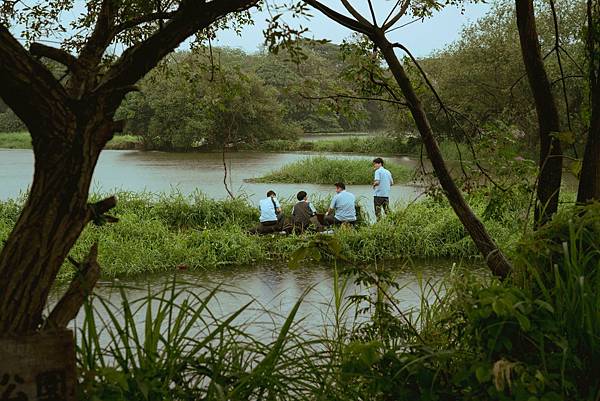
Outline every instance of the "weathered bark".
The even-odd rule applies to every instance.
[[[560,124],[559,115],[555,100],[545,68],[542,56],[538,37],[532,0],[516,0],[516,14],[522,54],[527,75],[534,99],[538,119],[540,143],[539,164],[539,174],[535,212],[535,227],[545,224],[558,211],[558,203],[561,183],[563,158],[560,140],[555,136],[560,130]]]
[[[593,200],[600,201],[600,53],[600,33],[598,33],[598,25],[600,18],[600,6],[596,1],[594,5],[592,0],[587,0],[587,35],[586,39],[589,68],[589,81],[592,111],[587,139],[582,165],[578,190],[577,202],[583,204]]]
[[[368,36],[381,51],[393,75],[405,98],[409,109],[418,129],[435,172],[450,204],[485,260],[492,273],[498,277],[505,278],[511,272],[511,265],[478,218],[472,211],[453,180],[447,168],[425,111],[402,65],[395,54],[394,47],[385,37],[385,29],[391,28],[388,23],[382,29],[367,22],[364,18],[355,20],[343,15],[315,0],[303,0],[333,20],[350,29]],[[391,17],[391,21],[397,21],[406,10],[404,6],[398,15]]]
[[[95,165],[104,146],[121,127],[121,123],[113,120],[116,109],[135,83],[154,67],[166,55],[192,34],[205,28],[230,12],[246,9],[256,4],[257,0],[202,1],[182,0],[177,12],[156,14],[157,18],[172,17],[167,23],[147,39],[124,52],[117,62],[105,72],[101,71],[101,57],[119,30],[150,19],[140,17],[133,21],[123,21],[117,26],[115,21],[118,2],[103,0],[96,25],[78,58],[48,46],[36,45],[28,51],[19,44],[5,27],[0,25],[0,96],[26,124],[31,134],[35,159],[35,170],[30,193],[19,218],[0,254],[0,334],[18,334],[36,331],[43,325],[42,314],[51,287],[61,266],[86,224],[108,210],[115,203],[107,201],[92,205],[88,204],[88,194]],[[97,276],[97,267],[93,248],[87,262],[85,285],[74,283],[52,314],[46,327],[64,326],[74,314]],[[63,87],[33,55],[53,58],[70,69],[69,81]]]

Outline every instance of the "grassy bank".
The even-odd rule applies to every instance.
[[[293,253],[305,245],[314,234],[280,236],[259,236],[247,234],[246,230],[255,225],[258,219],[258,210],[244,200],[212,200],[200,195],[187,197],[179,194],[119,193],[118,207],[113,212],[121,221],[99,227],[91,225],[86,228],[71,254],[77,259],[83,258],[95,240],[100,244],[99,260],[104,278],[169,271],[179,268],[192,269],[213,269],[225,265],[244,265],[274,261],[288,261]],[[442,202],[426,200],[403,209],[397,209],[390,217],[372,225],[359,226],[355,229],[338,229],[330,238],[338,244],[346,260],[362,263],[378,260],[390,260],[407,258],[452,257],[477,257],[477,251],[450,207]],[[519,235],[518,222],[506,218],[507,210],[485,218],[486,225],[496,240],[505,248],[514,243]],[[21,203],[13,201],[0,202],[0,241],[6,239],[18,216]],[[471,203],[479,215],[486,215],[487,198],[471,198]],[[63,281],[73,274],[72,267],[66,263],[59,276]],[[324,210],[328,201],[324,199],[315,203],[319,210]],[[288,216],[293,203],[289,202],[283,205]]]
[[[15,149],[32,149],[31,138],[28,132],[13,132],[11,133],[0,133],[0,148]],[[105,149],[116,150],[123,150],[138,149],[142,146],[139,137],[130,135],[117,135],[106,145]]]
[[[198,297],[197,284],[173,283],[138,299],[130,299],[125,288],[121,293],[122,300],[113,304],[108,300],[85,305],[85,320],[79,331],[78,363],[81,374],[79,388],[81,399],[220,400],[432,400],[549,401],[576,400],[595,401],[600,397],[600,250],[597,239],[600,235],[600,205],[564,210],[549,224],[520,243],[513,257],[515,274],[504,282],[454,267],[442,281],[416,280],[418,308],[409,308],[390,272],[376,267],[358,267],[341,274],[334,272],[331,307],[323,313],[300,318],[299,308],[306,294],[302,294],[285,318],[256,304],[242,306],[234,313],[223,316],[213,305],[218,305],[219,291],[208,291]],[[98,340],[103,335],[111,341]],[[354,280],[355,290],[348,289]]]
[[[419,146],[416,141],[402,140],[396,138],[384,136],[362,137],[357,136],[336,139],[308,141],[300,140],[268,140],[256,145],[250,145],[240,147],[245,150],[280,152],[306,151],[325,152],[354,153],[358,153],[376,155],[385,155],[416,154],[419,150]]]
[[[334,159],[321,156],[316,156],[303,159],[286,165],[264,176],[248,180],[250,182],[273,183],[303,183],[332,184],[339,181],[352,185],[368,185],[373,183],[373,175],[372,160],[366,159],[357,160],[343,159]],[[390,170],[394,178],[395,183],[405,183],[411,181],[413,174],[412,170],[404,166],[392,163],[386,163],[385,167]]]

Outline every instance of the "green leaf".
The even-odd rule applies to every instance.
[[[576,137],[574,132],[570,131],[561,131],[559,132],[552,132],[551,135],[552,136],[558,139],[562,144],[571,145],[575,143]]]

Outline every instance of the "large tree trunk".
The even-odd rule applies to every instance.
[[[535,212],[535,226],[543,225],[557,212],[561,182],[563,157],[560,140],[554,136],[560,129],[559,114],[545,68],[539,43],[532,0],[516,0],[516,14],[522,54],[528,79],[533,95],[538,119],[540,143],[539,164],[539,174]]]
[[[510,273],[511,265],[497,245],[486,230],[484,226],[470,208],[452,178],[447,168],[424,109],[402,65],[396,56],[393,45],[385,37],[382,31],[377,34],[373,35],[372,39],[381,50],[387,63],[407,102],[413,118],[416,124],[435,172],[450,204],[474,242],[477,248],[483,256],[488,266],[494,275],[504,278]]]
[[[577,198],[577,202],[582,204],[595,200],[600,200],[600,56],[598,53],[600,50],[600,34],[598,31],[598,25],[600,18],[600,6],[597,2],[593,3],[592,0],[587,0],[587,36],[586,40],[589,66],[589,82],[591,97],[591,106],[592,110],[588,135],[584,155],[581,172]]]
[[[87,203],[89,189],[93,172],[101,149],[91,141],[89,131],[99,129],[95,125],[75,128],[75,124],[66,124],[74,127],[72,132],[59,132],[54,134],[55,141],[34,141],[35,161],[35,172],[31,190],[22,212],[0,255],[0,291],[3,295],[0,299],[0,333],[22,333],[36,330],[42,322],[42,313],[52,284],[63,262],[85,226],[93,216],[91,208]],[[64,138],[74,138],[70,142]]]

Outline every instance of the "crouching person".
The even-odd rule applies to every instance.
[[[267,192],[267,197],[259,202],[260,217],[259,218],[259,225],[249,231],[252,233],[265,234],[282,231],[282,229],[284,218],[279,201],[276,198],[276,193],[271,190]]]
[[[313,205],[309,201],[307,193],[304,191],[300,191],[297,195],[298,202],[294,205],[292,213],[292,223],[293,231],[301,233],[309,229],[314,229],[321,232],[323,228],[317,217],[317,212]]]
[[[345,184],[342,182],[335,183],[336,193],[332,200],[329,208],[325,216],[325,221],[326,225],[336,225],[347,224],[354,225],[357,219],[356,217],[355,196],[346,190]]]

